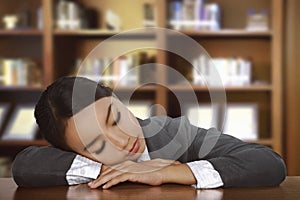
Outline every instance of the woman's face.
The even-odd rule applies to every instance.
[[[66,141],[70,148],[75,152],[91,159],[102,163],[106,165],[113,165],[128,160],[136,160],[143,152],[145,148],[145,142],[141,128],[136,118],[117,98],[111,97],[104,97],[85,108],[67,120],[66,133]]]

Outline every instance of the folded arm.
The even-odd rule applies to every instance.
[[[63,185],[71,185],[90,182],[98,177],[102,180],[103,176],[99,176],[102,171],[106,174],[105,170],[109,168],[99,163],[77,154],[70,152],[63,151],[54,147],[44,146],[46,147],[31,146],[20,152],[16,157],[14,161],[12,171],[15,182],[21,187],[37,187]],[[158,183],[161,180],[160,184],[169,182],[184,184],[193,184],[195,180],[192,173],[185,164],[169,165],[171,161],[158,159],[139,163],[132,162],[129,164],[133,166],[135,165],[146,173],[132,173],[128,178],[134,178],[136,182],[152,184],[151,180],[155,175],[159,174],[154,182]],[[155,167],[158,167],[157,163],[161,164],[165,164],[168,163],[166,168],[161,166],[161,170],[148,170],[144,167],[151,164]],[[93,187],[98,187],[103,184],[98,179]],[[147,173],[145,171],[152,172],[156,173]],[[127,166],[123,164],[123,168]],[[140,180],[136,178],[140,176]],[[125,171],[125,169],[118,172]],[[139,171],[137,168],[135,172]],[[119,179],[117,177],[114,181]]]
[[[98,176],[101,169],[101,163],[98,163],[76,154],[72,152],[63,151],[59,149],[52,147],[46,146],[42,147],[34,146],[30,146],[19,153],[16,157],[13,163],[12,170],[13,177],[15,181],[19,186],[24,187],[40,187],[44,186],[67,185],[71,185],[76,184],[85,183],[90,181]]]
[[[248,187],[271,186],[279,185],[285,178],[286,174],[286,168],[283,159],[271,149],[262,145],[251,143],[247,143],[226,134],[220,134],[217,130],[213,129],[207,131],[203,129],[198,129],[198,133],[189,150],[189,159],[198,162],[197,160],[206,160],[212,164],[214,168],[220,175],[224,184],[223,187]],[[216,143],[208,154],[202,157],[200,150],[206,134],[210,134],[208,138],[205,142],[208,144],[213,144],[212,140],[217,142]]]

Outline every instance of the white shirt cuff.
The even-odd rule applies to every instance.
[[[69,185],[79,184],[84,183],[90,182],[91,180],[95,179],[99,176],[101,169],[102,164],[98,162],[96,162],[80,155],[76,155],[70,168],[67,172],[66,175],[66,179]]]
[[[196,188],[207,189],[220,187],[224,185],[220,175],[214,168],[211,163],[205,160],[199,160],[201,161],[197,161],[186,163],[190,168],[194,175],[197,181],[197,184],[193,185],[192,186]]]

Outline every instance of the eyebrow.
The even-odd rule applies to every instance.
[[[111,112],[111,108],[112,104],[110,104],[108,108],[107,116],[106,117],[106,122],[105,120],[106,124],[107,125],[109,117]]]

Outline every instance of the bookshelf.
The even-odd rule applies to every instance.
[[[282,52],[282,0],[228,0],[224,1],[218,0],[207,0],[208,3],[214,2],[220,5],[222,16],[220,30],[178,30],[189,36],[202,45],[212,57],[229,57],[236,56],[252,58],[253,70],[253,79],[267,84],[253,84],[246,86],[225,86],[228,103],[254,103],[258,105],[259,118],[258,123],[258,139],[251,141],[272,147],[279,154],[283,154],[282,129]],[[104,29],[103,13],[110,8],[122,18],[122,30],[143,27],[143,3],[150,3],[155,5],[156,21],[158,27],[168,28],[168,6],[171,1],[167,0],[127,0],[121,2],[117,0],[104,0],[98,1],[76,0],[81,4],[101,14],[96,21],[97,28],[91,29],[69,30],[60,30],[55,28],[54,9],[59,1],[45,0],[28,0],[20,2],[16,0],[6,0],[1,3],[0,18],[2,17],[2,13],[19,12],[22,7],[28,9],[32,16],[32,26],[27,30],[8,30],[0,29],[0,57],[28,57],[34,60],[43,72],[41,86],[0,86],[1,102],[10,102],[14,105],[24,101],[35,102],[43,88],[59,77],[70,74],[75,68],[75,62],[77,58],[84,58],[96,45],[119,32]],[[154,103],[163,106],[155,111],[156,114],[167,114],[173,117],[181,116],[180,109],[173,106],[177,104],[171,91],[176,91],[184,94],[189,89],[184,86],[172,84],[168,88],[157,85],[148,85],[140,88],[134,92],[133,99],[142,100],[150,100]],[[260,31],[245,31],[246,15],[248,8],[259,9],[268,9],[270,30]],[[45,141],[38,137],[33,141],[0,141],[0,148],[1,156],[14,156],[17,150],[29,145],[47,145]],[[167,52],[158,50],[156,54],[156,62],[170,66],[183,73],[188,63],[177,58]],[[127,35],[122,42],[161,42],[168,46],[168,36],[145,33]],[[205,86],[194,85],[193,88],[200,103],[209,103],[209,92]],[[39,7],[43,7],[43,29],[37,29],[37,22],[36,12]],[[164,69],[156,68],[156,77],[163,82],[167,82],[169,78]],[[119,96],[125,95],[135,87],[132,86],[124,86],[116,91]],[[213,87],[214,92],[221,89],[217,87]],[[19,5],[15,9],[13,5]],[[124,6],[130,8],[124,10]]]

